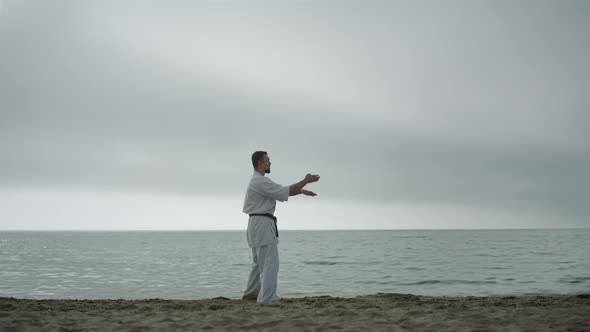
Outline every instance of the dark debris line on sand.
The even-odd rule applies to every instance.
[[[146,299],[25,299],[10,297],[0,297],[0,311],[7,312],[14,310],[38,311],[49,310],[62,311],[88,309],[117,310],[134,309],[141,305],[160,305],[167,309],[178,310],[200,310],[207,309],[210,304],[223,305],[233,305],[255,303],[254,301],[217,297],[208,299],[188,300],[154,298]],[[558,303],[569,303],[590,304],[590,293],[586,293],[574,295],[556,295],[542,296],[538,295],[526,296],[489,296],[483,297],[467,296],[463,297],[431,296],[422,296],[410,294],[384,293],[380,293],[373,295],[350,297],[315,296],[296,298],[282,298],[279,306],[294,303],[310,304],[323,302],[327,303],[334,302],[352,303],[371,299],[380,302],[413,303],[417,302],[426,303],[436,303],[440,302],[451,303],[478,302],[484,304],[502,306],[514,303],[525,304],[534,306]]]
[[[254,301],[217,297],[208,299],[188,300],[152,298],[146,299],[25,299],[10,297],[0,297],[0,311],[8,312],[12,310],[26,310],[30,311],[47,310],[60,310],[65,311],[69,310],[94,309],[99,307],[103,310],[135,309],[140,305],[160,305],[167,309],[180,310],[199,310],[206,309],[209,304],[227,305],[248,304],[256,303]],[[412,303],[416,302],[429,303],[446,302],[450,303],[459,302],[478,302],[493,305],[505,305],[514,302],[530,305],[537,305],[552,304],[558,302],[569,303],[590,304],[590,293],[586,293],[574,295],[556,295],[542,296],[538,295],[524,296],[487,296],[483,297],[469,296],[462,297],[440,296],[422,296],[410,294],[384,293],[380,293],[373,295],[350,297],[317,296],[294,298],[282,298],[279,306],[294,303],[312,304],[322,302],[328,303],[333,302],[353,303],[358,301],[373,300],[380,302]]]

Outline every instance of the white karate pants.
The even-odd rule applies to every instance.
[[[252,249],[253,262],[246,289],[244,293],[244,297],[257,297],[257,303],[274,304],[278,302],[279,298],[277,295],[277,279],[279,267],[279,260],[277,243],[273,243],[268,245]]]

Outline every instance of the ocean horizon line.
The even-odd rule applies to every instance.
[[[486,231],[509,230],[590,230],[590,227],[566,228],[548,227],[536,228],[530,227],[532,228],[435,228],[413,229],[379,228],[339,229],[280,229],[281,232],[295,232],[338,231]],[[165,229],[0,229],[0,232],[242,232],[246,230],[246,228],[242,229]]]

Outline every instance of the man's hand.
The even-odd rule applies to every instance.
[[[305,177],[305,179],[304,179],[306,183],[311,183],[319,181],[320,177],[319,175],[313,175],[308,173]]]
[[[303,189],[301,189],[301,193],[307,196],[316,196],[317,194],[311,191]]]
[[[306,191],[307,193],[303,192],[302,189],[305,185],[311,183],[319,181],[320,176],[318,175],[307,174],[304,179],[290,186],[289,187],[289,196],[292,196],[297,195],[302,193],[309,196],[316,196],[316,194],[312,192],[308,191]]]

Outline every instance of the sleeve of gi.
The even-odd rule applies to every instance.
[[[283,186],[274,182],[268,178],[264,177],[254,185],[252,189],[260,194],[264,196],[270,197],[276,200],[283,202],[288,200],[289,194],[289,186]]]

